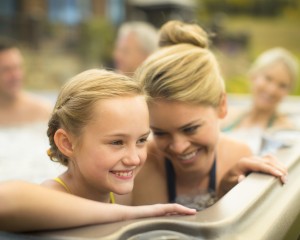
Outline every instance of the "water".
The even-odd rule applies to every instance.
[[[46,152],[49,147],[48,138],[46,134],[47,124],[46,122],[42,123],[37,123],[16,127],[4,128],[0,128],[0,181],[16,179],[26,180],[32,182],[39,183],[46,179],[52,178],[61,173],[64,169],[64,167],[57,163],[52,162],[47,155]]]
[[[64,171],[66,168],[57,163],[52,162],[47,155],[46,152],[49,147],[48,139],[46,134],[47,126],[47,122],[40,122],[16,127],[0,128],[0,181],[15,179],[20,179],[32,182],[39,183],[47,179],[55,177]],[[288,110],[293,109],[291,116],[299,128],[300,128],[299,98],[288,102],[284,109]],[[57,96],[57,92],[40,92],[39,95],[47,99],[54,105]],[[230,98],[229,100],[230,105],[235,105],[247,102],[247,98],[243,98],[243,102],[239,99]],[[295,108],[298,111],[294,111]]]
[[[52,162],[47,155],[46,151],[49,147],[48,138],[46,134],[47,128],[47,121],[44,122],[40,122],[19,126],[0,128],[0,181],[9,180],[24,180],[36,183],[40,183],[47,179],[55,177],[64,171],[66,169],[58,163]],[[52,93],[54,94],[42,95],[53,103],[57,93]]]

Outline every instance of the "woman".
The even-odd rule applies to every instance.
[[[252,86],[252,106],[244,112],[239,109],[230,109],[230,116],[221,124],[223,125],[222,130],[232,136],[248,144],[256,154],[262,153],[262,138],[264,133],[286,128],[293,128],[293,124],[286,115],[282,114],[278,110],[279,105],[295,86],[298,75],[298,69],[297,62],[294,56],[286,50],[282,48],[273,48],[261,54],[254,63],[250,70],[249,75]]]
[[[287,173],[285,167],[270,156],[263,158],[254,158],[249,148],[245,145],[230,139],[219,132],[219,122],[226,116],[227,110],[226,96],[224,85],[215,56],[208,49],[208,39],[206,34],[198,25],[186,24],[176,21],[170,21],[163,26],[160,33],[160,49],[149,57],[141,66],[135,75],[135,79],[141,83],[148,96],[148,104],[150,115],[150,124],[153,134],[153,141],[149,143],[148,158],[145,165],[136,179],[133,195],[133,205],[158,203],[177,202],[200,209],[207,207],[216,201],[217,196],[221,196],[241,180],[249,171],[261,171],[279,177],[284,181],[284,177]]]

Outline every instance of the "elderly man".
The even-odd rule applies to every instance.
[[[11,125],[17,125],[39,121],[44,121],[48,119],[51,112],[51,108],[50,105],[38,98],[22,90],[24,74],[23,69],[23,58],[21,53],[17,46],[10,41],[2,39],[0,42],[0,127]]]
[[[131,77],[137,68],[157,47],[158,36],[155,28],[149,24],[142,22],[129,22],[122,25],[119,30],[114,52],[114,64],[117,71]]]

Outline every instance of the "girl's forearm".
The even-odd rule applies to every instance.
[[[43,187],[38,185],[17,181],[0,183],[0,230],[9,231],[28,231],[52,229],[75,227],[87,225],[105,223],[144,217],[162,216],[168,214],[195,214],[195,210],[186,208],[177,204],[158,204],[154,205],[133,207],[114,204],[101,203]]]

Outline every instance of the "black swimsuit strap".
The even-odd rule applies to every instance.
[[[176,179],[175,172],[172,164],[170,160],[166,158],[165,161],[166,172],[167,178],[167,184],[168,196],[168,200],[170,203],[174,203],[176,198],[176,183],[175,185]]]
[[[167,185],[168,195],[168,199],[170,203],[174,203],[176,199],[176,177],[175,173],[174,168],[170,160],[166,158],[165,161],[166,172],[167,178]],[[215,155],[214,161],[209,174],[209,190],[216,191],[216,157]]]
[[[216,190],[216,154],[215,156],[212,167],[211,168],[209,175],[209,190],[211,190],[215,192]]]

